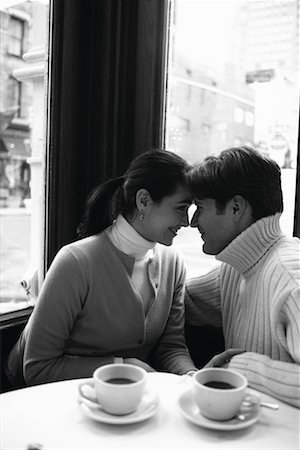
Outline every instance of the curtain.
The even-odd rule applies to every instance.
[[[46,270],[60,247],[76,239],[76,228],[80,221],[87,196],[93,187],[109,178],[121,175],[135,156],[149,149],[162,147],[162,131],[164,116],[163,100],[165,88],[165,65],[167,18],[167,0],[53,0],[50,54],[49,83],[50,112],[48,134],[47,193],[46,215],[47,219]]]

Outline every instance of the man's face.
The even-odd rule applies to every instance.
[[[207,198],[206,199],[196,200],[195,202],[197,209],[192,218],[190,226],[198,228],[198,230],[204,243],[203,248],[204,253],[213,255],[217,255],[240,233],[234,220],[234,214],[230,200],[226,205],[224,211],[220,212],[216,207],[215,199]]]

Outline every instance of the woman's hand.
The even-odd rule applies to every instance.
[[[156,372],[156,370],[154,369],[149,365],[143,361],[136,358],[124,358],[123,361],[125,363],[134,365],[142,368],[148,372]]]
[[[229,349],[227,350],[214,356],[203,368],[217,367],[227,367],[228,364],[232,357],[238,354],[244,353],[245,351],[246,350],[238,349]]]

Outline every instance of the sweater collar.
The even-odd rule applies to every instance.
[[[262,258],[279,238],[283,236],[279,222],[281,214],[277,213],[274,215],[265,217],[255,222],[240,234],[221,252],[215,258],[234,267],[239,273],[244,274],[257,265]]]
[[[155,246],[156,242],[151,242],[142,237],[129,223],[124,217],[123,215],[119,215],[112,225],[108,231],[109,236],[116,247],[120,249],[124,253],[132,256],[138,259],[143,258],[149,253],[149,256],[152,256],[153,252],[152,250]]]

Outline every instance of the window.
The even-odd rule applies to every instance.
[[[22,89],[21,84],[21,83],[12,76],[9,76],[7,83],[7,100],[8,108],[15,108],[16,110],[16,115],[20,117]]]
[[[30,1],[16,1],[3,2],[0,6],[1,60],[0,141],[0,218],[1,225],[0,244],[0,314],[23,309],[33,304],[43,277],[44,257],[44,172],[46,157],[45,147],[46,121],[47,66],[46,61],[48,41],[48,2],[44,0]],[[31,284],[30,295],[26,295]]]
[[[10,18],[9,31],[10,35],[9,36],[9,42],[8,51],[10,54],[21,58],[23,53],[23,49],[24,27],[24,21],[16,17],[11,16]]]
[[[299,113],[299,69],[298,65],[299,43],[299,22],[296,27],[295,19],[298,15],[299,2],[295,0],[284,2],[265,1],[261,7],[260,2],[252,2],[173,0],[170,4],[170,27],[168,48],[167,91],[165,139],[166,149],[176,152],[191,162],[201,161],[209,154],[216,154],[227,147],[250,144],[259,151],[275,159],[282,169],[282,181],[284,200],[284,211],[281,224],[283,231],[292,236],[294,222]],[[202,247],[198,232],[187,228],[180,231],[175,243],[184,253],[188,267],[188,275],[192,276],[208,270],[209,258],[205,254],[205,263],[201,262]],[[189,130],[178,138],[178,127],[171,126],[183,110],[194,118]],[[199,102],[191,104],[177,94],[180,87],[187,84],[192,85]],[[285,21],[285,29],[278,27],[278,23]],[[187,76],[186,69],[192,67]],[[212,257],[211,264],[217,263]],[[272,59],[267,58],[272,52]],[[287,2],[290,8],[285,8]]]
[[[244,119],[244,113],[243,109],[239,107],[235,107],[234,114],[234,118],[235,122],[239,123],[243,123]]]
[[[249,125],[247,126],[252,127],[254,124],[254,114],[252,112],[248,111],[245,114],[245,121],[246,125]]]

